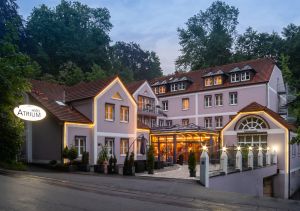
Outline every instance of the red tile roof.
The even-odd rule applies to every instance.
[[[139,80],[141,81],[137,81],[127,84],[126,85],[127,88],[130,93],[130,94],[134,94],[134,92],[147,80]]]
[[[223,88],[241,86],[250,85],[268,82],[272,73],[275,63],[272,59],[266,58],[261,58],[263,59],[258,59],[246,61],[219,66],[206,68],[201,70],[179,73],[154,79],[150,82],[150,86],[151,85],[159,81],[160,82],[167,80],[167,82],[170,78],[181,77],[186,77],[193,81],[190,86],[188,86],[186,90],[179,91],[173,92],[168,92],[164,94],[158,95],[159,97],[189,93],[203,91],[216,89]],[[251,80],[247,81],[240,82],[234,83],[230,83],[228,79],[221,85],[205,87],[204,84],[204,80],[203,76],[210,72],[215,73],[221,69],[226,75],[232,70],[237,67],[241,69],[247,65],[250,65],[256,72]]]
[[[239,111],[238,113],[251,112],[259,111],[263,111],[267,113],[268,114],[285,127],[290,130],[295,131],[296,131],[296,127],[293,125],[289,123],[277,113],[270,109],[255,102],[253,102],[251,103]]]
[[[61,85],[53,83],[45,82],[46,81],[31,80],[30,83],[31,81],[32,88],[30,93],[29,94],[43,106],[47,110],[53,115],[60,121],[70,122],[83,123],[92,123],[92,121],[75,109],[67,105],[59,105],[56,101],[64,102],[64,95],[66,95],[66,86]]]

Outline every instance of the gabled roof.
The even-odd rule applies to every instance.
[[[126,86],[130,94],[134,94],[134,92],[147,80],[141,80],[139,81],[134,82],[127,84],[126,85]]]
[[[215,67],[211,67],[194,71],[187,72],[181,73],[177,73],[172,75],[160,77],[155,79],[150,82],[150,85],[153,86],[154,84],[159,85],[161,81],[167,80],[167,81],[171,78],[175,78],[185,77],[193,79],[193,83],[184,90],[173,92],[166,92],[168,93],[157,95],[160,97],[175,95],[190,93],[194,92],[198,92],[223,88],[250,85],[258,84],[263,83],[267,83],[270,78],[275,65],[276,65],[272,59],[266,58],[261,58],[263,59],[258,59],[239,62]],[[242,71],[241,69],[247,70],[250,68],[256,72],[251,80],[232,83],[231,84],[229,80],[225,80],[224,84],[216,86],[212,86],[206,87],[204,85],[204,79],[203,77],[211,72],[212,75],[220,70],[225,74],[230,74],[233,69]]]
[[[31,81],[32,88],[30,93],[29,94],[43,106],[48,111],[55,117],[60,121],[68,122],[85,123],[92,123],[92,121],[82,114],[75,109],[67,105],[63,105],[63,103],[59,103],[64,101],[64,99],[66,92],[65,93],[66,86],[61,85],[53,83],[45,82],[46,81],[31,80],[30,83]]]
[[[265,106],[263,106],[257,103],[257,102],[253,102],[251,103],[239,111],[238,113],[253,112],[259,111],[263,111],[270,115],[272,117],[282,125],[288,129],[294,131],[296,130],[296,127],[293,125],[289,123],[277,113],[270,109]]]

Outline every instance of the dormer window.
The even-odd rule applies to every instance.
[[[241,81],[246,81],[250,80],[250,72],[246,71],[246,72],[241,73]]]
[[[209,78],[205,78],[205,86],[212,86],[213,84],[213,80],[210,76]]]
[[[183,82],[179,82],[181,83],[178,83],[178,90],[185,90],[186,86],[184,85],[187,85]]]
[[[214,79],[214,85],[221,85],[222,83],[222,76],[215,76]]]
[[[157,94],[158,94],[158,87],[154,87],[154,93]]]
[[[173,83],[172,85],[171,83],[171,92],[177,91],[178,87],[178,84],[177,83]]]
[[[240,80],[240,76],[239,73],[232,73],[231,76],[231,81],[232,83],[237,82],[241,81]]]
[[[166,92],[166,87],[164,86],[160,86],[159,89],[159,94],[162,94]]]

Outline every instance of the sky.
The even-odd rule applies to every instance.
[[[110,36],[113,42],[119,41],[132,42],[136,42],[145,50],[151,50],[156,52],[159,57],[164,74],[168,74],[174,72],[175,68],[175,60],[180,54],[180,48],[177,28],[184,28],[188,19],[199,12],[200,10],[204,11],[210,6],[213,0],[79,0],[79,1],[92,7],[106,7],[110,12],[113,27],[110,33]],[[243,33],[249,25],[259,32],[270,32],[274,31],[280,33],[284,27],[291,23],[300,25],[300,0],[225,0],[226,3],[239,9],[239,14],[237,30],[239,34]],[[46,4],[50,7],[55,7],[61,0],[17,0],[19,7],[19,12],[23,17],[26,20],[34,7],[38,7],[42,4]]]

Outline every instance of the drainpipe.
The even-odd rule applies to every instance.
[[[290,199],[290,160],[291,162],[290,157],[290,150],[291,152],[290,147],[290,131],[289,129],[288,136],[288,143],[289,149],[288,154],[289,158],[288,171],[288,199]]]

